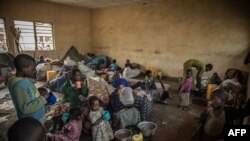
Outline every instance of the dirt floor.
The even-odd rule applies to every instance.
[[[155,103],[153,106],[152,121],[156,123],[157,123],[158,127],[156,131],[156,135],[150,139],[145,139],[147,140],[158,141],[186,141],[190,140],[193,133],[197,124],[195,119],[199,116],[204,107],[195,105],[193,104],[190,105],[190,109],[189,111],[185,111],[177,107],[178,98],[177,91],[178,83],[177,79],[168,79],[163,81],[166,83],[170,85],[169,93],[171,94],[172,98],[173,99],[168,99],[168,105],[166,105]],[[6,110],[1,110],[0,108],[0,118],[5,115],[8,114],[7,121],[0,123],[0,141],[7,141],[6,136],[7,131],[13,122],[17,120],[15,111],[14,109]],[[91,137],[85,136],[84,136],[80,139],[86,141],[91,141]],[[7,89],[2,89],[4,90],[0,90],[0,96],[9,92],[8,91]],[[0,100],[0,104],[1,104],[5,101],[10,100],[9,96],[6,97]]]

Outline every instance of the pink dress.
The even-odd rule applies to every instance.
[[[64,124],[63,130],[62,128],[63,133],[56,135],[51,139],[54,141],[79,141],[80,135],[81,135],[82,127],[82,120],[70,120],[65,126]],[[68,130],[68,132],[64,133],[65,130]]]
[[[191,85],[192,87],[193,78],[191,77],[187,78],[186,78],[182,84],[181,87],[180,92],[183,93],[190,93]]]
[[[188,106],[189,104],[190,90],[192,85],[193,79],[192,77],[188,77],[190,78],[186,78],[182,84],[180,89],[179,98],[179,105],[182,106]]]

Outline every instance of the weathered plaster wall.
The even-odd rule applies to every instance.
[[[117,59],[119,65],[123,65],[126,59],[130,59],[133,62],[137,62],[146,66],[154,66],[162,71],[167,75],[176,77],[182,75],[182,65],[188,58],[196,58],[208,63],[214,63],[214,70],[222,76],[227,68],[238,68],[250,72],[249,66],[243,65],[243,61],[249,49],[250,30],[249,7],[249,2],[245,0],[165,0],[165,2],[151,3],[143,5],[141,4],[133,4],[126,6],[121,6],[91,11],[87,9],[31,0],[0,0],[0,17],[5,18],[7,26],[12,25],[14,19],[21,20],[49,22],[53,23],[56,50],[50,51],[38,52],[37,56],[41,54],[53,58],[61,58],[71,45],[75,45],[82,53],[91,52],[105,54]],[[8,41],[11,51],[13,51],[13,39],[8,35]],[[32,56],[34,52],[29,52]]]
[[[164,72],[164,75],[173,76],[180,76],[182,73],[182,65],[187,59],[194,58],[199,59],[206,63],[214,63],[214,70],[221,75],[225,72],[227,68],[239,68],[248,72],[249,68],[242,63],[249,49],[250,44],[250,33],[249,4],[244,0],[166,0],[165,2],[131,5],[95,10],[91,12],[91,16],[92,24],[91,28],[92,32],[92,52],[99,53],[104,53],[116,59],[119,64],[123,66],[126,59],[130,59],[132,62],[136,62],[146,66],[153,66]]]
[[[14,24],[14,20],[38,21],[45,22],[49,22],[53,24],[55,47],[56,49],[53,51],[48,51],[38,52],[36,56],[42,54],[48,57],[54,58],[61,58],[69,48],[69,47],[73,45],[77,47],[80,52],[85,53],[91,50],[91,32],[90,28],[91,24],[90,19],[90,10],[82,8],[75,7],[49,3],[45,2],[41,2],[32,0],[0,0],[0,17],[5,19],[7,27],[7,29],[10,25]],[[12,36],[8,36],[8,41],[11,51],[13,51],[13,41],[11,37]],[[33,52],[25,52],[32,55],[33,55]]]

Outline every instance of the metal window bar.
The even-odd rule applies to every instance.
[[[52,24],[48,23],[37,22],[23,21],[16,21],[18,20],[14,21],[15,25],[15,27],[19,27],[20,28],[22,32],[21,33],[20,44],[22,47],[22,48],[24,51],[29,50],[37,50],[35,49],[46,50],[52,50],[54,49],[53,38]],[[30,45],[34,45],[33,48],[33,49],[32,48]]]
[[[1,36],[0,41],[0,52],[4,52],[8,51],[7,38],[6,36],[5,25],[4,19],[0,18],[0,38]]]
[[[34,23],[29,21],[20,21],[16,20],[14,21],[15,27],[16,28],[20,28],[21,30],[20,41],[19,39],[20,47],[21,47],[23,51],[29,51],[34,50],[34,47],[32,47],[32,44],[36,45],[35,44],[34,29],[33,27]]]
[[[53,39],[52,24],[48,23],[35,22],[36,28],[36,35],[37,45],[40,50],[53,50],[54,48],[53,43]]]

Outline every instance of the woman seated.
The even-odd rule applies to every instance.
[[[226,78],[219,86],[218,88],[221,88],[227,91],[229,95],[229,98],[226,104],[228,104],[236,108],[243,108],[243,106],[247,97],[246,93],[244,92],[243,85],[243,74],[238,70],[235,71],[235,72],[231,74],[227,74],[225,78]]]
[[[140,114],[138,110],[138,109],[133,106],[134,100],[133,94],[132,93],[132,89],[129,87],[124,87],[124,85],[120,84],[114,92],[110,95],[109,100],[110,98],[109,107],[109,111],[111,112],[112,118],[112,125],[114,129],[119,129],[124,128],[128,126],[135,125],[140,121]]]
[[[135,95],[134,96],[134,102],[133,106],[139,109],[140,113],[141,121],[150,121],[151,114],[152,110],[153,102],[151,97],[143,91],[142,90],[138,92],[137,91]]]

